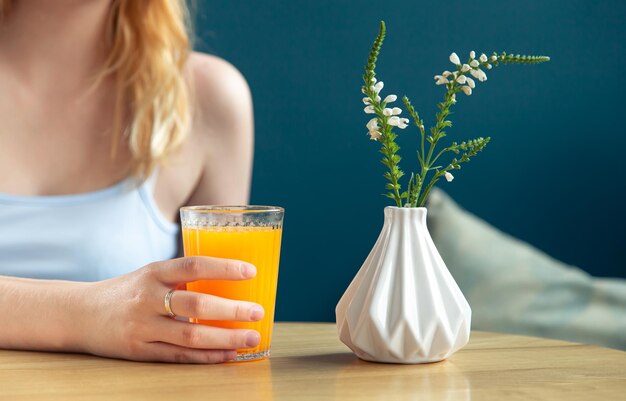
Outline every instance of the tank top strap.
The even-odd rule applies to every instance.
[[[178,232],[179,228],[179,225],[167,219],[163,214],[156,203],[154,196],[155,187],[158,174],[158,168],[155,168],[151,175],[140,184],[137,189],[145,207],[156,224],[166,233],[170,234]]]
[[[156,184],[156,181],[158,176],[159,170],[158,166],[156,166],[150,176],[142,182],[142,186],[144,186],[148,189],[149,189],[153,192],[154,192],[154,188]]]

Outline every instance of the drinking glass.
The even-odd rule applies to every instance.
[[[235,361],[254,360],[268,357],[270,352],[277,286],[284,209],[279,207],[265,206],[192,206],[180,208],[184,252],[184,256],[207,256],[241,260],[253,264],[257,270],[257,276],[251,279],[239,281],[221,280],[203,280],[187,283],[187,290],[205,293],[229,299],[250,301],[262,305],[265,311],[263,319],[257,322],[211,321],[191,319],[196,323],[225,328],[254,329],[260,333],[261,341],[257,347],[237,350]]]

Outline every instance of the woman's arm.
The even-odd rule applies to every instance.
[[[76,317],[80,315],[80,301],[85,297],[89,284],[76,282],[26,279],[0,276],[0,312],[3,322],[0,332],[0,348],[60,351],[77,351],[79,326]]]
[[[216,363],[235,358],[237,348],[255,347],[260,341],[259,333],[253,330],[216,328],[168,318],[164,305],[165,294],[172,289],[180,288],[184,283],[201,279],[242,280],[254,277],[256,273],[255,267],[245,262],[205,257],[190,257],[154,263],[131,273],[108,280],[91,283],[35,280],[0,277],[0,315],[4,321],[0,333],[0,348],[84,352],[102,356],[134,360],[197,363]],[[209,320],[259,321],[264,313],[261,306],[250,302],[230,300],[209,295],[185,291],[175,291],[171,299],[172,310],[176,315]]]

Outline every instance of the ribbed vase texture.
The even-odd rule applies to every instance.
[[[386,207],[384,213],[384,224],[380,235],[369,255],[337,305],[336,316],[339,337],[359,358],[370,361],[393,363],[428,363],[444,360],[468,343],[470,331],[471,313],[470,306],[451,275],[436,248],[426,226],[427,208],[408,208]]]

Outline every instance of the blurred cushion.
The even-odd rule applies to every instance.
[[[446,194],[440,190],[432,191],[428,205],[428,223],[430,232],[440,253],[472,307],[473,314],[472,329],[504,332],[562,339],[572,341],[594,344],[626,350],[626,280],[595,278],[576,267],[561,263],[535,248],[502,232],[461,208]]]

